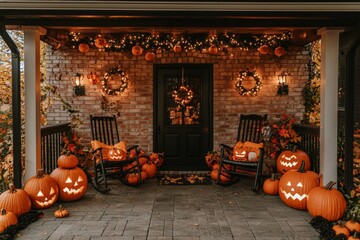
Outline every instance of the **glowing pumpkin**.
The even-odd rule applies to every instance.
[[[300,166],[302,161],[306,162],[305,163],[305,171],[310,170],[311,164],[309,157],[305,152],[300,150],[295,147],[294,148],[293,150],[286,150],[281,153],[277,159],[277,163],[276,164],[278,172],[282,173],[282,174],[290,170],[295,169],[299,169]]]
[[[132,54],[135,56],[140,56],[142,54],[143,50],[140,46],[136,45],[137,46],[133,46],[132,49]]]
[[[82,44],[79,44],[78,48],[80,52],[84,53],[88,52],[90,48],[89,49],[89,45],[85,43],[80,43]]]
[[[215,45],[211,45],[208,50],[208,52],[212,55],[217,55],[218,53],[218,47]]]
[[[9,190],[8,190],[4,192],[0,195],[0,208],[3,208],[10,212],[14,213],[17,216],[30,212],[31,208],[31,200],[29,196],[24,190],[20,189],[16,189],[14,184],[10,182],[9,186]]]
[[[345,213],[346,207],[346,201],[343,195],[337,190],[332,188],[335,182],[330,182],[324,187],[317,187],[311,190],[308,196],[307,207],[309,212],[313,217],[317,216],[321,216],[330,221],[336,221],[342,218],[343,214]]]
[[[113,148],[114,149],[109,149],[108,152],[109,159],[107,160],[113,161],[117,161],[126,160],[126,152],[121,149]]]
[[[315,172],[309,171],[305,171],[305,162],[303,161],[298,171],[294,171],[294,170],[286,172],[280,179],[279,184],[279,195],[282,201],[287,205],[293,208],[302,210],[306,210],[307,206],[308,195],[311,190],[319,185],[319,176]]]
[[[156,57],[155,53],[150,51],[151,52],[147,52],[145,55],[145,60],[149,62],[154,61]]]
[[[182,50],[182,48],[180,44],[176,44],[178,45],[175,45],[173,49],[175,53],[180,53]]]
[[[37,171],[37,175],[29,179],[26,183],[24,187],[24,191],[27,192],[30,197],[33,208],[38,209],[43,209],[51,207],[58,199],[58,187],[56,181],[48,175],[44,175],[42,168]]]
[[[54,169],[50,175],[56,181],[59,188],[59,200],[64,201],[73,201],[79,199],[85,195],[87,189],[88,183],[86,175],[83,170],[77,167],[70,169],[66,169],[59,167]]]
[[[270,52],[270,48],[266,45],[263,45],[259,47],[258,50],[260,53],[260,54],[264,55],[269,53]]]
[[[77,166],[78,165],[78,161],[77,157],[69,152],[66,154],[62,154],[58,159],[57,163],[59,167],[66,168],[73,168]]]

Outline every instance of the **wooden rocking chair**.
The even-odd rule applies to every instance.
[[[242,175],[255,178],[254,184],[251,190],[256,191],[259,189],[262,176],[262,169],[263,163],[264,151],[263,147],[259,147],[258,150],[257,161],[247,161],[247,159],[244,161],[236,161],[233,154],[235,148],[224,144],[220,144],[221,148],[220,161],[217,179],[216,183],[220,185],[228,185],[234,183],[238,178],[238,176]],[[256,114],[245,115],[241,114],[239,124],[237,138],[237,142],[251,142],[250,144],[262,142],[262,135],[261,131],[267,119],[267,115],[254,115]],[[226,179],[226,182],[221,180]]]
[[[115,115],[111,116],[94,116],[90,115],[90,121],[92,138],[93,154],[93,167],[94,172],[90,175],[90,179],[95,189],[103,194],[110,190],[107,180],[111,178],[119,179],[123,184],[133,186],[142,183],[141,174],[141,168],[139,163],[138,154],[139,154],[137,145],[125,148],[125,142],[120,142],[120,140],[117,123]],[[138,183],[134,183],[130,184],[126,178],[128,174],[137,174],[138,179]]]

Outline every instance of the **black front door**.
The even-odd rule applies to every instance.
[[[165,156],[165,163],[162,169],[167,170],[205,170],[206,166],[204,158],[207,152],[212,150],[212,69],[212,65],[202,64],[173,64],[154,65],[154,108],[155,112],[154,119],[154,150],[158,152],[164,152]]]

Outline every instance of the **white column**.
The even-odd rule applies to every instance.
[[[337,181],[337,145],[338,117],[338,68],[339,46],[339,33],[342,31],[338,29],[331,29],[323,28],[318,31],[318,33],[321,37],[321,81],[320,104],[321,104],[320,111],[320,172],[323,176],[323,184],[326,184],[330,181]]]
[[[40,83],[40,36],[43,31],[41,28],[35,27],[24,29],[24,61],[25,83],[25,168],[24,183],[31,177],[35,175],[37,169],[41,167],[41,144],[40,113],[40,98],[41,94]]]

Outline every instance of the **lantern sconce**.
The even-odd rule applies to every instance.
[[[83,75],[78,73],[76,73],[75,76],[75,84],[74,88],[75,96],[84,96],[85,94],[85,86],[81,85],[81,84],[83,80]]]
[[[284,95],[288,95],[288,85],[286,84],[286,80],[287,74],[284,72],[282,72],[279,76],[278,74],[278,79],[279,83],[277,93],[277,95],[281,96]]]

